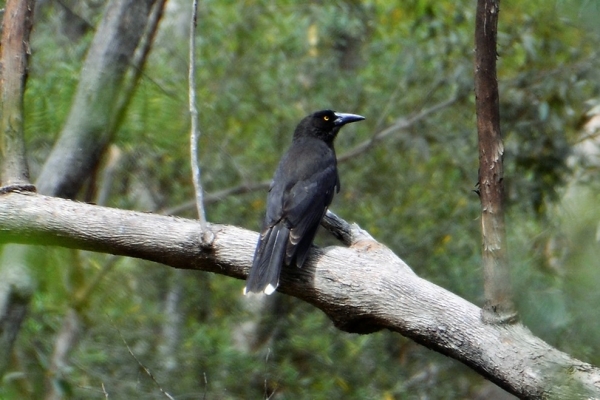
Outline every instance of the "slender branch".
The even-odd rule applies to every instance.
[[[506,235],[504,217],[503,158],[504,150],[500,129],[499,96],[496,69],[496,42],[499,7],[499,0],[478,0],[477,5],[475,36],[475,84],[477,125],[479,144],[479,169],[478,192],[480,196],[482,215],[481,219],[483,248],[482,252],[485,304],[482,311],[483,321],[489,323],[500,323],[515,322],[518,317],[513,303],[508,258],[506,250]]]
[[[348,246],[352,246],[363,240],[375,241],[367,232],[363,230],[356,224],[351,224],[336,215],[331,211],[329,209],[320,224],[345,245]]]
[[[345,153],[338,157],[338,162],[343,162],[353,158],[360,154],[365,152],[371,148],[377,143],[398,132],[409,128],[427,117],[452,105],[459,99],[459,95],[454,95],[449,98],[431,107],[425,109],[407,118],[403,117],[398,119],[391,125],[374,135],[368,140],[361,143]]]
[[[191,122],[191,136],[190,140],[191,166],[196,199],[196,207],[203,233],[207,231],[207,223],[204,205],[203,194],[203,189],[201,181],[201,171],[198,159],[198,143],[200,135],[198,116],[198,111],[196,103],[195,78],[195,34],[197,23],[197,14],[198,0],[192,0],[192,9],[190,25],[189,48],[189,107]]]
[[[373,135],[371,139],[365,141],[338,157],[338,162],[343,163],[370,150],[373,146],[396,133],[409,128],[429,116],[450,106],[460,99],[460,96],[452,96],[446,100],[419,112],[407,118],[399,118],[395,123]],[[264,181],[253,183],[245,183],[218,191],[213,193],[206,194],[203,199],[205,204],[210,204],[215,203],[229,196],[249,193],[260,190],[265,190],[270,186],[270,181]],[[193,208],[197,203],[197,201],[189,201],[173,207],[160,211],[161,214],[168,215],[178,215]]]
[[[27,62],[30,51],[29,40],[33,17],[34,0],[9,0],[6,4],[6,8],[4,12],[0,59],[1,66],[0,71],[1,108],[0,113],[0,153],[2,160],[0,183],[6,187],[16,187],[27,190],[35,190],[29,179],[29,172],[25,152],[23,121],[23,97],[27,75]]]
[[[137,363],[140,368],[144,370],[144,371],[149,377],[159,390],[162,393],[170,400],[175,400],[169,393],[164,390],[152,373],[137,357],[133,352],[124,337],[121,332],[113,322],[113,326],[119,334],[129,353],[132,357]]]
[[[108,273],[112,271],[113,268],[121,258],[117,256],[111,255],[107,257],[107,258],[101,268],[91,280],[91,281],[80,288],[77,291],[72,297],[69,302],[69,306],[78,311],[78,312],[88,303],[92,293],[100,284]]]
[[[204,198],[204,204],[212,204],[220,201],[229,196],[244,194],[260,190],[267,190],[270,184],[270,181],[265,181],[261,182],[243,184],[220,190],[212,193],[208,193]],[[197,203],[194,201],[188,201],[179,205],[166,209],[156,212],[165,215],[178,215],[193,208]]]

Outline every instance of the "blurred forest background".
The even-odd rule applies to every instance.
[[[305,114],[324,107],[364,115],[367,121],[344,128],[337,141],[342,187],[331,208],[344,219],[355,222],[393,250],[421,276],[481,306],[482,302],[480,206],[475,189],[478,165],[473,88],[474,0],[444,0],[297,2],[292,1],[200,1],[197,35],[197,88],[201,130],[200,155],[209,221],[259,229],[264,213],[267,183],[290,141],[294,126]],[[276,294],[263,301],[243,298],[241,281],[202,272],[177,270],[139,260],[58,248],[38,247],[30,254],[35,291],[0,387],[1,399],[56,397],[86,399],[166,398],[139,363],[148,368],[163,389],[177,399],[473,399],[509,397],[466,367],[389,331],[364,336],[337,331],[323,313],[295,299]],[[533,0],[526,2],[502,2],[498,37],[501,113],[506,152],[507,227],[516,298],[522,321],[538,336],[575,357],[600,366],[600,248],[600,193],[598,136],[600,123],[600,4],[594,0]],[[108,206],[196,218],[190,170],[187,59],[191,1],[169,0],[141,79],[101,168],[78,198]],[[27,148],[34,181],[68,115],[86,53],[107,4],[102,0],[39,0],[31,40],[32,53],[25,102]],[[68,329],[74,330],[64,359],[50,361],[60,338]],[[319,245],[339,244],[324,232],[316,239]],[[386,134],[368,146],[357,147],[380,133]]]

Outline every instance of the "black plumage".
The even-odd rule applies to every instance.
[[[335,191],[339,191],[340,185],[337,169],[337,163],[333,142],[341,127],[348,123],[364,120],[362,116],[351,114],[338,113],[331,110],[322,110],[309,115],[300,121],[295,130],[291,146],[282,158],[276,171],[269,190],[265,222],[257,245],[251,270],[243,293],[256,292],[273,293],[278,286],[280,272],[283,265],[302,267],[305,261],[321,220],[332,201]]]

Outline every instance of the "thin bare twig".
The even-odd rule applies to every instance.
[[[338,162],[345,162],[371,149],[374,145],[401,130],[407,129],[428,116],[445,108],[450,106],[462,97],[458,95],[455,95],[442,102],[421,111],[408,118],[398,118],[396,122],[390,126],[373,135],[372,138],[358,145],[352,149],[338,157]],[[254,183],[244,183],[212,193],[207,194],[203,199],[205,204],[211,204],[230,196],[249,193],[259,190],[265,190],[270,186],[270,181],[263,181]],[[189,210],[194,207],[197,203],[196,201],[189,201],[179,205],[160,211],[159,214],[170,215],[176,215]]]
[[[206,372],[203,373],[204,383],[204,387],[203,400],[206,400],[208,384]]]
[[[462,97],[458,95],[454,95],[448,99],[421,111],[407,118],[398,118],[395,123],[373,135],[372,138],[361,143],[352,149],[338,157],[338,162],[343,163],[369,150],[379,142],[399,131],[409,128],[418,122],[435,113],[452,105]],[[205,204],[211,204],[229,196],[243,194],[260,190],[265,190],[270,186],[270,181],[264,181],[253,183],[245,183],[208,194],[203,199]],[[170,215],[176,215],[189,210],[197,204],[197,201],[189,201],[173,207],[160,211],[159,214]]]
[[[156,379],[152,373],[136,356],[131,349],[121,332],[116,326],[113,321],[113,326],[119,334],[129,353],[137,363],[145,372],[150,378],[160,391],[162,393],[171,400],[175,400],[170,394],[163,389]]]
[[[374,135],[369,139],[361,143],[345,153],[338,157],[338,162],[343,162],[353,158],[362,153],[368,150],[378,142],[399,131],[407,129],[430,115],[448,107],[456,102],[459,98],[459,96],[455,94],[449,98],[431,107],[425,109],[407,118],[403,117],[396,120],[393,124]]]
[[[216,192],[207,194],[204,198],[204,204],[210,204],[215,203],[229,196],[248,193],[260,190],[267,190],[270,184],[270,181],[262,181],[264,182],[250,183],[246,183],[220,190]],[[197,202],[194,201],[189,201],[170,208],[158,211],[159,214],[166,215],[178,215],[193,208]]]
[[[109,255],[106,259],[104,264],[101,268],[99,272],[93,277],[91,281],[81,289],[77,291],[70,301],[70,306],[76,310],[80,311],[85,304],[89,301],[91,295],[103,280],[108,273],[110,272],[120,259],[121,257],[113,255]]]
[[[276,392],[276,388],[274,388],[272,392],[269,394],[268,375],[268,369],[269,357],[271,352],[271,348],[267,348],[267,353],[265,357],[265,376],[266,376],[264,380],[264,395],[266,400],[270,400],[275,394]]]
[[[201,181],[201,172],[198,160],[198,144],[200,133],[198,119],[198,111],[196,103],[195,80],[195,30],[197,23],[197,14],[198,0],[193,0],[191,21],[190,26],[189,51],[189,108],[191,120],[191,138],[190,142],[191,162],[193,181],[196,197],[196,206],[201,226],[203,232],[207,232],[207,221],[204,207],[203,192]]]

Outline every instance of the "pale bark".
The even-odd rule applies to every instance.
[[[522,398],[540,399],[545,398],[568,399],[600,397],[600,370],[559,351],[535,336],[522,324],[492,325],[483,323],[480,317],[480,308],[442,288],[420,278],[400,259],[387,248],[355,227],[346,236],[351,243],[350,248],[336,247],[314,248],[305,269],[284,269],[279,290],[310,303],[324,311],[339,329],[351,332],[368,333],[388,328],[465,364],[506,390]],[[232,226],[210,224],[208,228],[214,236],[212,242],[202,242],[203,234],[197,221],[107,208],[29,193],[11,193],[0,196],[0,242],[34,243],[70,247],[141,258],[162,263],[173,267],[209,271],[241,279],[245,278],[251,264],[257,233]]]

